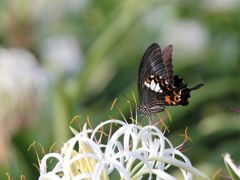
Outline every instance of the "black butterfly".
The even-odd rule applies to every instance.
[[[160,47],[157,43],[152,43],[154,44],[150,45],[144,54],[140,64],[138,75],[138,91],[140,99],[140,105],[139,109],[146,115],[150,115],[154,113],[160,112],[164,110],[165,106],[175,106],[180,105],[184,106],[188,105],[188,98],[190,98],[190,92],[199,88],[203,86],[203,84],[199,84],[193,87],[194,88],[189,88],[182,78],[178,76],[173,74],[172,57],[173,48],[171,44],[162,51]]]

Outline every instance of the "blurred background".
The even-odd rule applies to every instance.
[[[127,99],[133,102],[132,91],[137,95],[137,76],[140,60],[146,48],[153,42],[159,43],[163,48],[172,43],[174,48],[173,56],[174,72],[182,76],[191,86],[203,81],[205,86],[192,94],[189,105],[185,107],[167,107],[172,117],[172,122],[168,124],[170,131],[168,135],[175,147],[184,140],[179,134],[183,134],[187,126],[189,135],[193,141],[186,144],[185,153],[195,166],[211,177],[221,168],[220,178],[224,178],[225,169],[222,157],[223,152],[229,152],[238,164],[240,164],[240,49],[240,0],[204,0],[200,1],[188,0],[125,0],[121,1],[115,0],[14,0],[10,1],[0,0],[0,6],[0,145],[0,176],[7,179],[6,172],[15,180],[24,174],[28,179],[37,179],[39,173],[36,167],[38,163],[33,148],[27,150],[34,141],[41,143],[46,153],[53,144],[57,150],[64,141],[73,136],[69,130],[69,123],[75,116],[80,115],[73,126],[80,127],[88,118],[93,126],[112,117],[122,119],[117,109],[110,111],[113,100],[118,97],[116,105],[127,118],[130,114]],[[42,152],[38,145],[38,150],[41,156]]]

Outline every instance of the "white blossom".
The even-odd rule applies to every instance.
[[[118,172],[121,179],[140,179],[145,175],[149,175],[149,180],[154,176],[158,179],[164,179],[173,180],[177,178],[168,172],[168,167],[173,166],[181,171],[184,179],[191,180],[194,174],[204,179],[208,179],[208,177],[192,166],[190,161],[183,153],[179,151],[177,147],[173,147],[171,143],[164,135],[160,129],[155,126],[148,126],[142,127],[136,124],[129,124],[119,120],[109,120],[102,123],[94,129],[87,129],[86,124],[80,133],[73,130],[75,136],[65,143],[62,149],[61,153],[51,153],[44,156],[40,163],[40,175],[39,179],[103,179],[109,179],[109,175],[114,172]],[[108,141],[104,144],[99,137],[98,140],[100,130],[112,124],[117,124],[119,128],[114,132],[109,134]],[[47,170],[48,165],[47,160],[51,158],[57,159],[57,163],[52,170]],[[61,172],[61,176],[58,176],[59,172]]]
[[[46,68],[52,76],[57,76],[67,74],[72,74],[78,72],[81,66],[83,59],[82,52],[81,54],[80,48],[76,39],[76,38],[71,35],[61,35],[57,36],[54,36],[46,39],[42,42],[41,49],[41,54],[46,63],[44,63]]]
[[[1,48],[0,51],[0,89],[1,103],[0,116],[7,113],[11,113],[13,109],[22,108],[20,107],[26,105],[32,101],[38,103],[42,98],[45,94],[48,85],[45,73],[38,64],[34,56],[29,52],[23,49],[7,49]]]
[[[19,49],[15,48],[9,49],[0,48],[0,97],[1,101],[0,116],[0,162],[6,162],[9,156],[10,148],[11,144],[10,141],[12,135],[19,131],[19,129],[23,128],[34,122],[33,121],[33,118],[39,107],[43,102],[44,98],[46,95],[48,84],[45,73],[38,64],[36,59],[31,53],[23,49]]]

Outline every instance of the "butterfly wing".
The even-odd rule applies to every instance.
[[[167,79],[166,79],[169,84],[172,84],[173,82],[173,70],[172,59],[173,47],[174,46],[170,45],[168,46],[163,50],[162,55],[163,63],[166,71],[167,77]]]
[[[149,76],[153,75],[157,76],[161,76],[163,79],[167,79],[168,77],[166,69],[163,63],[162,55],[160,46],[156,43],[154,43],[148,47],[143,56],[139,67],[138,78],[138,89],[140,100],[141,105],[149,106],[153,102],[157,102],[161,104],[165,103],[160,101],[161,98],[158,93],[152,91],[144,85],[144,83]]]
[[[185,106],[189,103],[188,100],[190,96],[191,91],[200,88],[204,84],[199,84],[193,88],[189,88],[182,78],[173,75],[172,56],[173,48],[171,44],[162,51],[159,45],[154,43],[150,45],[144,54],[140,64],[138,75],[138,90],[141,104],[140,109],[146,114],[150,114],[163,111],[165,106],[175,106],[180,105]]]
[[[198,89],[204,85],[201,83],[197,85],[192,88],[189,88],[187,84],[188,83],[185,83],[183,79],[177,75],[176,74],[173,78],[173,84],[169,86],[166,86],[167,89],[164,89],[164,90],[166,93],[164,97],[164,101],[166,102],[166,105],[171,106],[175,106],[180,105],[185,106],[189,104],[189,102],[188,100],[191,96],[191,91]]]

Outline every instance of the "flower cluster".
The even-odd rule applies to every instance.
[[[177,178],[170,174],[168,170],[171,167],[175,167],[179,169],[185,179],[192,180],[193,174],[197,175],[208,180],[208,177],[192,166],[190,161],[183,153],[178,150],[178,147],[174,147],[168,139],[164,135],[160,129],[155,126],[150,125],[142,127],[136,124],[131,124],[118,120],[109,120],[102,123],[94,129],[88,129],[85,124],[81,132],[72,129],[75,135],[75,136],[65,143],[60,153],[51,153],[44,156],[40,162],[40,179],[108,179],[113,172],[118,172],[119,177],[122,179],[140,179],[144,176],[146,176],[150,179],[166,179],[173,180]],[[103,143],[101,135],[102,129],[110,126],[113,124],[118,124],[117,129],[113,133],[109,132],[107,142]],[[52,158],[58,160],[52,170],[49,170],[47,161]]]
[[[0,164],[9,163],[11,148],[11,137],[15,134],[20,130],[27,127],[33,123],[34,116],[37,114],[38,110],[46,99],[46,93],[48,89],[49,84],[44,70],[40,67],[36,59],[32,53],[24,49],[18,48],[0,48],[0,97],[1,101],[0,116]]]

